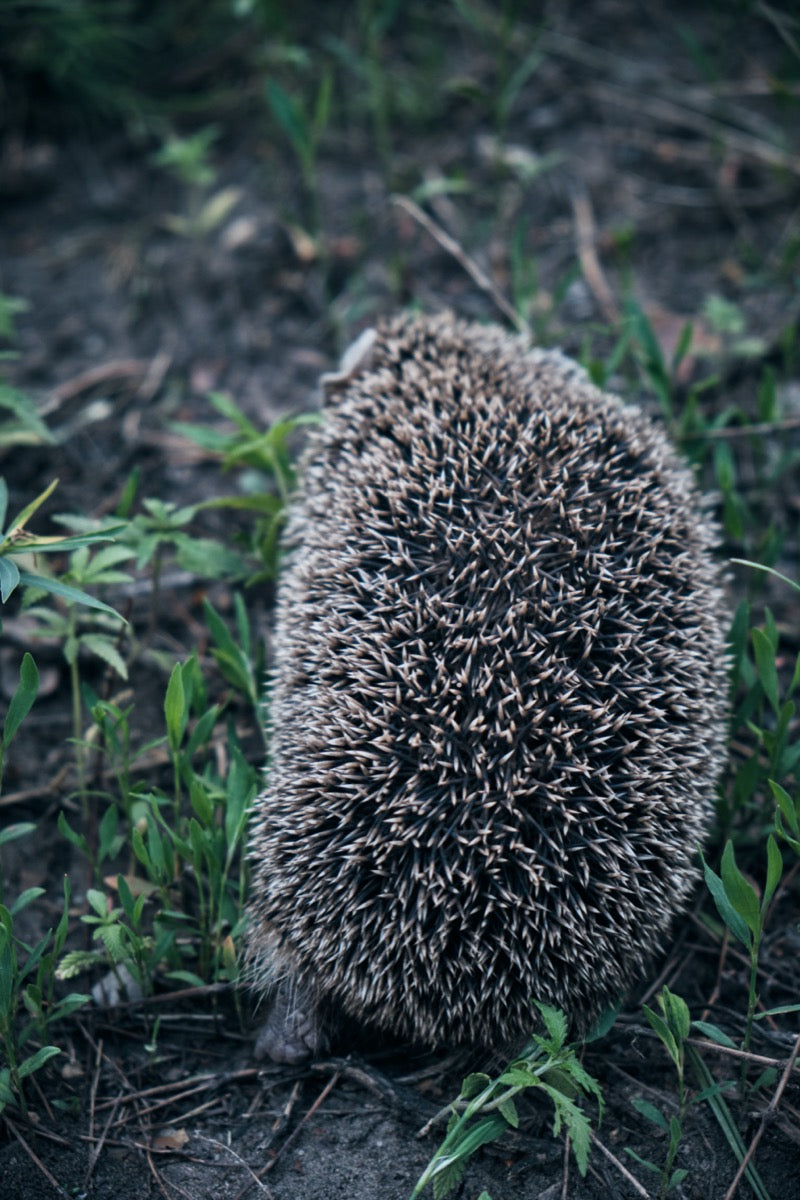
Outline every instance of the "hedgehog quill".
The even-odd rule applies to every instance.
[[[726,712],[725,606],[714,550],[719,535],[687,467],[644,413],[593,386],[580,367],[557,352],[527,348],[511,334],[444,316],[396,318],[359,342],[339,375],[324,379],[324,421],[312,434],[286,533],[287,562],[279,589],[270,698],[271,748],[266,787],[252,816],[251,954],[256,981],[276,995],[256,1053],[292,1062],[321,1047],[324,1010],[424,1045],[504,1045],[530,1034],[533,997],[564,1009],[575,1033],[583,1030],[646,969],[696,882],[695,851],[711,819],[715,782],[722,762]]]

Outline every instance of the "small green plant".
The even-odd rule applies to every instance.
[[[765,608],[763,628],[750,628],[750,605],[742,601],[736,613],[731,627],[733,712],[732,729],[753,744],[752,753],[736,766],[729,791],[719,809],[724,831],[729,832],[735,814],[754,809],[753,799],[774,786],[790,785],[800,764],[800,743],[795,735],[796,723],[796,696],[800,686],[800,654],[796,658],[793,671],[785,691],[781,691],[777,662],[780,651],[780,637],[777,624],[769,608]]]
[[[18,566],[15,559],[20,558],[24,563],[39,554],[57,554],[78,549],[100,541],[111,539],[121,526],[100,529],[90,533],[58,536],[37,536],[29,533],[26,527],[30,519],[49,497],[57,485],[55,480],[16,516],[3,531],[7,514],[8,490],[4,479],[0,477],[0,600],[3,604],[20,584],[54,595],[70,603],[84,605],[101,610],[118,617],[114,609],[91,595],[49,575]]]
[[[219,459],[224,470],[239,470],[243,494],[209,500],[195,507],[191,514],[202,509],[225,509],[256,513],[256,522],[246,538],[245,549],[256,559],[257,569],[247,576],[247,585],[276,578],[279,564],[279,535],[284,523],[286,504],[297,483],[290,447],[290,439],[300,428],[320,422],[318,414],[301,414],[279,418],[266,430],[255,426],[230,398],[220,392],[209,395],[211,405],[234,426],[234,432],[227,433],[214,426],[176,422],[171,427]],[[274,482],[278,494],[268,488],[268,480]]]
[[[58,999],[54,994],[56,965],[62,952],[68,931],[69,885],[65,877],[63,911],[56,930],[47,932],[33,947],[22,941],[14,931],[14,920],[22,910],[41,896],[45,890],[36,886],[23,892],[10,907],[0,902],[0,1039],[7,1064],[0,1069],[0,1111],[8,1105],[15,1105],[27,1116],[24,1081],[60,1052],[59,1047],[51,1043],[52,1025],[84,1005],[90,997],[75,992]],[[10,827],[0,832],[0,846],[31,832],[35,827],[29,824]]]
[[[667,1154],[663,1167],[641,1157],[628,1147],[626,1152],[640,1164],[660,1177],[658,1200],[664,1200],[668,1193],[680,1185],[688,1173],[685,1169],[674,1166],[683,1133],[683,1127],[690,1100],[685,1076],[686,1044],[691,1028],[689,1009],[684,1000],[664,986],[658,996],[660,1014],[645,1004],[643,1010],[648,1022],[666,1049],[676,1069],[678,1084],[678,1109],[676,1114],[668,1116],[650,1102],[640,1097],[634,1099],[633,1104],[638,1112],[656,1125],[668,1138]]]
[[[20,666],[19,681],[8,706],[0,737],[0,792],[1,794],[6,753],[22,722],[31,710],[38,692],[39,678],[35,661],[29,652],[25,652]],[[0,874],[0,894],[2,894],[2,878]]]
[[[274,79],[268,79],[265,86],[265,96],[275,122],[291,146],[299,164],[309,203],[311,231],[318,240],[318,248],[323,249],[322,237],[323,227],[317,164],[320,142],[330,120],[333,78],[332,70],[326,67],[322,71],[315,98],[310,103],[288,92]]]
[[[245,759],[231,724],[224,743],[228,765],[224,777],[218,772],[211,742],[222,714],[219,705],[210,705],[197,658],[193,656],[172,670],[164,701],[165,739],[172,768],[172,792],[131,784],[131,754],[125,714],[99,701],[91,707],[98,722],[99,751],[109,758],[120,755],[116,776],[120,787],[123,822],[116,803],[110,804],[101,820],[96,848],[60,814],[59,831],[91,862],[99,878],[101,864],[129,848],[132,859],[126,872],[117,876],[117,901],[97,888],[86,894],[92,909],[82,920],[93,927],[98,950],[70,952],[59,967],[60,979],[102,963],[120,976],[120,987],[125,988],[125,971],[146,995],[157,971],[166,968],[166,978],[198,986],[210,981],[237,978],[236,945],[242,933],[247,869],[242,848],[248,810],[258,788],[258,773]],[[244,682],[249,677],[240,647],[222,638],[219,649],[232,673]]]
[[[164,226],[175,234],[192,239],[200,239],[210,234],[221,225],[241,198],[241,188],[227,187],[211,192],[218,175],[210,160],[210,149],[221,133],[216,125],[209,125],[186,137],[173,134],[167,137],[160,148],[152,157],[153,164],[166,170],[184,184],[188,190],[188,210],[186,214],[167,214],[163,219]]]
[[[718,876],[703,859],[705,880],[720,915],[733,936],[742,944],[748,954],[750,966],[747,1009],[742,1049],[749,1052],[753,1024],[758,998],[757,994],[759,954],[767,912],[781,878],[783,868],[782,857],[774,837],[771,833],[767,838],[766,849],[767,864],[765,885],[761,896],[741,872],[736,863],[733,845],[730,841],[726,844],[721,861],[721,872]],[[741,1081],[742,1096],[746,1093],[747,1073],[747,1060],[743,1059]]]
[[[481,1146],[497,1139],[510,1128],[517,1129],[520,1121],[514,1098],[531,1087],[544,1093],[554,1104],[553,1136],[558,1136],[564,1127],[570,1137],[575,1158],[582,1176],[587,1173],[590,1142],[590,1121],[578,1102],[594,1096],[602,1119],[603,1097],[598,1082],[585,1071],[573,1046],[566,1043],[567,1021],[563,1013],[542,1003],[536,1002],[546,1029],[546,1035],[534,1035],[528,1048],[495,1079],[483,1073],[472,1074],[464,1080],[459,1098],[450,1105],[452,1113],[445,1138],[418,1181],[411,1195],[413,1200],[432,1182],[435,1200],[447,1195],[461,1180],[467,1161]]]
[[[81,655],[88,654],[98,657],[123,679],[127,679],[127,665],[120,651],[120,639],[124,632],[125,619],[114,610],[90,597],[93,601],[91,614],[79,614],[77,603],[71,596],[87,596],[86,587],[99,587],[128,582],[132,576],[118,569],[119,564],[133,558],[133,552],[130,548],[114,544],[97,549],[85,543],[87,539],[97,541],[97,535],[83,535],[83,540],[71,551],[69,565],[60,582],[68,581],[66,593],[62,586],[57,593],[65,602],[64,607],[57,609],[36,604],[29,605],[26,612],[37,620],[37,629],[33,636],[46,636],[59,640],[70,672],[74,747],[79,789],[86,811],[86,748],[83,741],[83,710],[81,692]],[[34,591],[41,587],[41,578],[29,585]]]
[[[0,378],[0,449],[16,446],[53,444],[55,440],[40,416],[33,400],[25,393],[8,385],[4,380]]]

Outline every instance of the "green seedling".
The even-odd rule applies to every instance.
[[[212,639],[211,653],[223,676],[248,702],[258,715],[263,699],[264,658],[262,645],[256,646],[244,602],[240,594],[234,593],[234,604],[237,632],[239,639],[238,644],[225,624],[207,600],[203,602],[204,614]]]
[[[705,880],[720,915],[733,936],[740,942],[748,954],[750,965],[747,1009],[742,1049],[749,1052],[753,1022],[758,1001],[758,960],[767,912],[781,878],[783,867],[781,854],[774,837],[771,833],[766,844],[767,861],[766,880],[761,897],[738,868],[732,843],[727,841],[721,860],[721,872],[718,876],[703,858]],[[745,1058],[742,1065],[741,1083],[742,1097],[746,1094],[747,1076],[747,1063]]]
[[[414,1200],[432,1183],[435,1200],[445,1196],[461,1181],[468,1159],[482,1146],[497,1139],[509,1129],[519,1128],[519,1118],[515,1098],[532,1088],[547,1095],[555,1107],[553,1137],[566,1128],[580,1173],[586,1175],[590,1145],[590,1121],[578,1102],[594,1097],[602,1117],[603,1099],[599,1084],[585,1070],[579,1060],[575,1048],[566,1042],[567,1022],[563,1012],[541,1003],[536,1004],[546,1028],[546,1035],[534,1035],[528,1049],[495,1079],[483,1073],[472,1074],[464,1080],[459,1098],[450,1105],[451,1116],[445,1138],[418,1181],[411,1195]]]
[[[19,913],[43,894],[44,889],[36,887],[24,891],[9,908],[0,902],[0,1038],[6,1063],[0,1070],[0,1110],[12,1104],[28,1115],[23,1082],[60,1052],[59,1046],[51,1044],[53,1024],[88,1002],[89,996],[75,993],[56,999],[54,992],[56,966],[67,936],[70,886],[65,877],[63,912],[55,931],[48,931],[33,947],[22,941],[14,931],[14,920]],[[33,831],[34,825],[19,825],[0,831],[0,845]]]
[[[8,414],[0,417],[0,449],[21,446],[48,444],[54,444],[55,439],[40,416],[33,400],[23,392],[10,386],[0,378],[0,414]]]
[[[227,187],[211,192],[218,173],[210,161],[210,150],[220,133],[218,126],[209,125],[186,137],[169,135],[150,161],[166,170],[184,184],[188,190],[188,211],[185,215],[168,213],[163,219],[164,226],[173,233],[191,239],[198,239],[208,236],[224,222],[241,197],[241,188]]]
[[[76,605],[62,590],[59,594],[67,602],[63,611],[35,604],[28,607],[28,615],[36,618],[38,626],[34,636],[48,636],[59,640],[69,669],[71,687],[73,734],[78,784],[85,812],[89,812],[86,788],[86,747],[83,741],[83,715],[80,658],[85,653],[99,658],[122,679],[127,679],[127,665],[120,651],[120,642],[126,622],[122,616],[108,606],[95,603],[91,614],[79,615]],[[133,550],[117,543],[95,551],[84,543],[71,552],[68,569],[62,578],[69,581],[69,589],[77,595],[87,595],[84,589],[129,582],[132,577],[119,569],[119,564],[133,558]],[[80,590],[73,587],[74,583],[81,584]]]
[[[22,722],[28,714],[34,703],[38,692],[39,677],[35,661],[29,652],[25,652],[20,666],[19,681],[9,703],[0,738],[0,792],[1,792],[6,753]],[[0,875],[0,894],[2,894],[2,879]]]
[[[129,847],[133,858],[126,874],[117,876],[117,903],[98,888],[87,893],[92,910],[82,920],[93,927],[98,949],[71,952],[61,964],[60,979],[103,964],[116,973],[121,990],[131,978],[140,992],[149,993],[155,973],[163,969],[170,980],[198,987],[210,981],[235,980],[238,974],[236,945],[242,935],[247,866],[242,850],[248,811],[258,787],[258,773],[243,757],[232,726],[228,728],[225,750],[228,765],[223,778],[215,768],[217,756],[211,745],[221,714],[219,706],[210,704],[196,657],[173,668],[164,699],[165,739],[173,769],[173,794],[129,785],[129,763],[121,775],[127,789],[121,821],[117,806],[111,803],[99,825],[98,851],[94,852],[83,834],[71,827],[62,813],[59,830],[97,868]],[[111,712],[113,735],[119,739],[121,714]],[[117,745],[130,746],[125,733]],[[136,865],[144,876],[134,874]]]
[[[116,979],[117,993],[120,997],[129,996],[131,980],[137,995],[151,995],[155,969],[168,948],[169,936],[157,940],[143,930],[143,912],[148,890],[143,889],[135,900],[125,876],[117,875],[117,890],[121,905],[115,907],[105,892],[89,888],[86,895],[91,911],[81,917],[81,921],[93,929],[92,938],[103,946],[101,951],[73,951],[64,956],[56,972],[58,980],[67,980],[81,971],[100,965],[108,966]]]
[[[794,777],[800,763],[800,743],[794,734],[796,722],[796,697],[800,684],[800,655],[796,658],[792,675],[784,692],[781,691],[777,661],[780,650],[780,638],[776,622],[769,608],[765,608],[763,628],[750,629],[750,605],[743,601],[737,610],[730,631],[731,665],[732,728],[736,735],[755,743],[751,754],[735,767],[731,786],[721,802],[720,815],[725,831],[729,831],[735,812],[754,808],[753,798],[764,792],[770,779],[782,787]]]
[[[689,1036],[691,1025],[689,1010],[684,1000],[664,986],[658,996],[660,1014],[645,1004],[643,1008],[646,1019],[666,1049],[676,1069],[678,1084],[678,1112],[673,1115],[667,1115],[649,1101],[640,1097],[633,1100],[633,1104],[638,1112],[657,1126],[668,1138],[667,1156],[662,1167],[641,1157],[628,1147],[626,1152],[640,1164],[660,1177],[658,1197],[662,1200],[682,1183],[689,1172],[674,1165],[683,1134],[683,1127],[690,1100],[685,1076],[686,1040]]]
[[[796,855],[800,856],[800,789],[798,789],[793,798],[784,787],[770,779],[768,782],[776,804],[775,823],[776,833],[792,850]]]
[[[246,548],[256,559],[259,567],[247,577],[247,584],[276,579],[279,563],[279,535],[284,523],[286,503],[297,485],[290,447],[290,439],[300,428],[320,422],[319,414],[303,414],[279,418],[266,430],[254,425],[230,398],[221,393],[212,393],[209,399],[214,408],[234,426],[234,432],[227,433],[214,426],[173,422],[172,428],[219,459],[224,470],[239,470],[244,494],[216,498],[195,507],[194,512],[203,508],[250,512],[256,515],[254,527],[247,537]],[[267,487],[270,480],[277,488],[277,495]]]
[[[265,96],[275,123],[288,141],[298,161],[309,201],[312,230],[321,243],[322,221],[317,162],[320,143],[330,119],[332,95],[333,75],[330,68],[323,68],[315,99],[310,104],[295,95],[291,95],[273,79],[268,79],[265,86]]]
[[[122,526],[117,525],[82,534],[71,534],[59,536],[39,536],[29,533],[26,527],[31,518],[50,496],[57,485],[57,479],[24,508],[0,533],[0,600],[3,604],[20,584],[54,595],[70,603],[88,606],[118,616],[114,609],[91,595],[50,576],[20,567],[14,559],[21,558],[23,563],[39,554],[58,554],[82,548],[97,542],[112,539]],[[4,527],[7,513],[8,493],[6,481],[0,477],[0,528]]]
[[[25,393],[11,386],[0,377],[0,450],[13,446],[45,444],[53,444],[55,440],[40,416],[33,400]],[[0,293],[0,340],[12,341],[16,338],[15,317],[28,309],[28,303],[22,299]],[[12,351],[0,351],[0,360],[16,357]]]

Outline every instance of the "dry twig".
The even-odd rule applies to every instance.
[[[725,1196],[725,1200],[732,1200],[747,1168],[751,1162],[768,1123],[775,1115],[782,1096],[787,1086],[798,1057],[800,1053],[800,1035],[798,1035],[791,1054],[771,1101],[762,1114],[759,1126]]]
[[[582,189],[573,191],[571,199],[575,221],[577,253],[584,278],[595,298],[604,316],[608,322],[615,325],[619,322],[620,312],[599,261],[596,249],[596,227],[592,208],[588,193]]]
[[[636,1178],[614,1154],[606,1147],[593,1130],[590,1129],[590,1135],[592,1142],[601,1152],[616,1168],[625,1179],[644,1200],[649,1200],[649,1194],[643,1186]]]
[[[402,195],[394,195],[391,202],[403,210],[433,237],[436,242],[459,263],[470,276],[479,288],[490,296],[496,305],[518,332],[530,337],[530,329],[522,317],[513,307],[488,274],[466,253],[459,243],[443,229],[410,198]]]

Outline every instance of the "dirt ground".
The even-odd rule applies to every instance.
[[[393,129],[392,171],[386,172],[365,129],[332,130],[321,146],[319,182],[329,259],[324,262],[302,235],[302,184],[291,152],[249,111],[228,125],[213,154],[218,187],[239,189],[231,214],[207,235],[181,236],[168,226],[193,203],[186,188],[152,163],[152,144],[117,134],[6,142],[0,149],[0,291],[29,304],[16,320],[18,357],[1,364],[8,381],[39,399],[58,443],[0,456],[14,512],[58,476],[57,500],[46,510],[108,514],[134,466],[141,471],[140,494],[189,505],[223,488],[216,465],[168,430],[170,420],[213,420],[208,391],[225,389],[260,426],[284,412],[314,408],[316,382],[362,327],[408,303],[501,321],[502,313],[455,256],[391,198],[428,184],[427,210],[507,294],[525,298],[536,335],[571,352],[606,356],[615,343],[610,328],[630,288],[669,354],[686,319],[695,320],[696,339],[682,379],[718,370],[718,403],[751,412],[765,362],[777,367],[785,395],[800,412],[800,383],[787,372],[781,337],[798,319],[797,249],[800,244],[800,101],[771,88],[791,51],[780,29],[755,6],[675,7],[604,0],[589,5],[551,5],[541,35],[542,58],[516,97],[504,129],[459,86],[434,99],[441,118],[418,129]],[[43,1075],[31,1126],[9,1121],[0,1141],[0,1192],[11,1200],[64,1196],[122,1200],[146,1197],[404,1200],[437,1144],[436,1134],[415,1135],[476,1062],[374,1047],[302,1069],[254,1067],[250,1039],[255,1017],[242,1030],[230,996],[212,994],[108,1012],[83,1012],[64,1035],[70,1051]],[[7,888],[47,887],[52,921],[71,851],[55,830],[70,732],[68,683],[57,647],[36,646],[43,693],[10,754],[0,820],[38,822],[37,838],[16,842],[4,861]],[[499,1200],[597,1200],[638,1194],[613,1160],[596,1149],[584,1180],[550,1133],[551,1112],[531,1106],[526,1131],[474,1159],[458,1196]],[[661,1163],[665,1141],[630,1104],[640,1094],[669,1111],[676,1093],[669,1063],[632,1002],[614,1032],[587,1050],[585,1065],[602,1083],[608,1106],[599,1139],[655,1195],[655,1185],[624,1149]],[[744,1008],[744,971],[733,957],[718,978],[719,947],[690,915],[637,1000],[667,981],[699,1014],[714,996],[713,1021],[735,1023]],[[689,1174],[673,1194],[692,1200],[725,1198],[737,1166],[709,1110],[692,1108],[678,1162]],[[800,1089],[794,1083],[762,1137],[755,1160],[772,1200],[800,1199]],[[198,581],[177,575],[164,581],[164,617],[152,644],[176,659],[187,656],[199,635]],[[783,963],[761,989],[766,1004],[797,1002],[797,883],[774,921],[769,962]],[[495,88],[494,59],[478,43],[453,36],[440,76]],[[769,499],[791,529],[781,569],[797,578],[797,474]],[[0,694],[6,704],[25,639],[12,612],[0,646]],[[132,681],[137,694],[160,706],[165,678],[141,662]],[[745,328],[733,333],[713,320],[714,295],[735,304]],[[792,1042],[760,1028],[756,1049],[767,1057],[785,1058]],[[748,1144],[771,1094],[767,1090],[740,1119]],[[691,47],[706,46],[718,76],[709,82]],[[253,599],[254,616],[267,628],[271,589]],[[706,1055],[718,1080],[736,1075],[729,1061]],[[244,741],[258,762],[261,741],[242,716]],[[435,186],[442,178],[467,180],[468,190],[447,192]],[[796,631],[798,615],[776,602],[778,617]],[[133,619],[146,619],[146,597],[131,597]],[[153,736],[143,702],[138,737]]]

